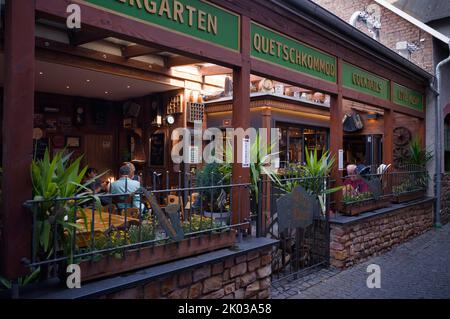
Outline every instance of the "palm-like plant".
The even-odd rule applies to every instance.
[[[316,148],[312,153],[305,147],[306,161],[306,165],[292,164],[287,171],[288,178],[279,182],[279,188],[288,194],[293,191],[295,187],[302,186],[307,191],[318,198],[323,214],[326,212],[326,195],[333,193],[342,189],[342,187],[328,188],[327,178],[329,175],[335,162],[335,158],[330,156],[328,151],[323,152],[322,156],[319,159]]]
[[[256,203],[258,203],[260,191],[259,189],[261,177],[266,176],[274,183],[279,184],[278,171],[271,166],[272,160],[277,156],[279,152],[273,152],[276,146],[275,141],[268,145],[265,152],[261,152],[261,147],[265,147],[265,145],[261,145],[261,139],[259,133],[257,133],[253,142],[250,146],[250,177],[251,191]],[[233,152],[232,143],[227,140],[227,146],[225,149],[225,163],[222,164],[219,169],[225,176],[231,177],[232,172]]]
[[[47,149],[42,160],[33,160],[31,167],[31,175],[33,190],[33,198],[35,202],[32,205],[32,210],[35,215],[36,221],[36,225],[35,238],[33,238],[37,245],[37,251],[41,257],[47,259],[49,256],[57,251],[63,250],[65,256],[69,256],[71,263],[73,254],[70,238],[75,230],[84,227],[73,222],[78,211],[80,217],[84,218],[86,225],[87,221],[83,211],[78,208],[89,201],[94,200],[98,207],[101,205],[98,197],[93,194],[87,187],[93,180],[88,181],[85,185],[80,185],[87,171],[87,167],[80,168],[80,164],[82,156],[70,162],[72,154],[64,155],[65,151],[57,152],[51,160]],[[66,198],[72,198],[77,196],[77,200],[60,200]],[[51,244],[56,242],[56,246]]]
[[[428,162],[433,158],[433,154],[432,151],[428,151],[426,148],[422,147],[422,143],[418,137],[414,137],[411,142],[409,147],[410,153],[409,157],[406,159],[405,163],[407,164],[418,165],[422,167],[425,167]]]

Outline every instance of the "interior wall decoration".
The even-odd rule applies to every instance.
[[[198,121],[202,122],[204,117],[205,105],[206,104],[200,103],[189,103],[191,102],[187,103],[188,118],[188,122],[193,123],[197,121]]]
[[[83,126],[85,123],[85,110],[84,106],[76,106],[75,109],[75,125],[78,127]]]
[[[38,139],[34,139],[33,142],[33,158],[37,160],[43,159],[45,154],[45,151],[50,148],[49,138],[42,138]]]
[[[58,125],[63,132],[67,132],[71,130],[72,128],[72,119],[69,115],[69,117],[65,116],[66,117],[62,117],[58,118]]]
[[[394,163],[394,167],[399,168],[403,164],[405,159],[409,157],[410,153],[409,149],[409,145],[412,139],[412,133],[408,128],[404,127],[396,127],[393,132],[393,138],[394,148],[393,153]]]
[[[80,137],[72,136],[67,136],[65,145],[70,148],[79,148],[80,146]]]
[[[167,107],[167,114],[172,115],[170,114],[175,114],[182,113],[183,111],[183,95],[179,94],[181,95],[177,95],[169,99]]]
[[[107,120],[108,106],[113,106],[107,104],[112,104],[106,101],[98,100],[100,101],[95,101],[93,109],[93,120],[95,124],[95,125],[99,125],[99,126],[107,124]]]
[[[43,113],[35,113],[34,116],[34,127],[44,127],[45,125],[45,117]]]
[[[165,164],[165,133],[163,132],[157,132],[153,134],[152,134],[150,138],[149,145],[150,143],[149,152],[150,150],[149,159],[149,166],[164,166]]]
[[[45,127],[48,133],[49,132],[56,132],[58,129],[58,123],[57,119],[50,118],[45,120]]]
[[[351,133],[359,131],[363,129],[364,127],[361,117],[359,113],[354,112],[350,114],[345,114],[343,121],[343,124],[344,132]]]

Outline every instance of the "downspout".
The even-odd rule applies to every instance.
[[[441,133],[442,121],[441,98],[441,68],[450,61],[450,53],[448,58],[438,63],[436,67],[436,77],[437,87],[435,92],[437,96],[436,101],[435,111],[436,123],[436,135],[435,139],[436,147],[435,146],[436,152],[435,156],[436,166],[436,197],[435,220],[435,227],[438,228],[442,227],[440,217],[441,206],[442,186],[442,146]],[[450,49],[450,42],[449,45],[449,51]]]

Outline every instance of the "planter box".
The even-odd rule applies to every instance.
[[[371,211],[389,206],[391,203],[391,197],[387,197],[389,198],[385,198],[377,200],[372,199],[355,203],[347,204],[343,203],[343,207],[341,213],[348,216],[353,216],[358,215],[365,212]]]
[[[396,195],[393,196],[393,200],[391,200],[395,203],[401,203],[415,200],[424,198],[426,194],[425,191],[421,190],[420,191],[416,191],[404,193]]]
[[[236,231],[230,230],[225,232],[208,234],[189,238],[176,242],[126,251],[120,259],[113,256],[106,256],[98,261],[84,261],[80,263],[82,277],[82,281],[86,281],[96,279],[147,267],[208,252],[233,246],[236,239]]]

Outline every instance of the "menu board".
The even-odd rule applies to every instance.
[[[156,133],[151,136],[150,141],[150,154],[149,159],[150,157],[149,165],[152,166],[164,166],[165,164],[165,134],[163,133]]]

